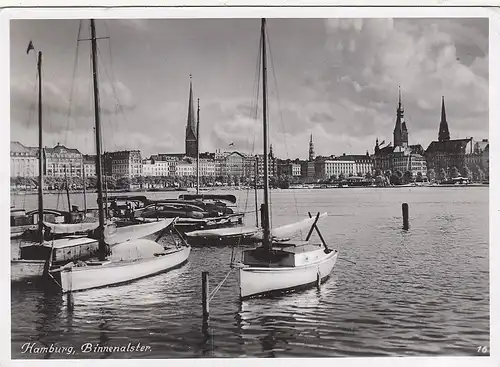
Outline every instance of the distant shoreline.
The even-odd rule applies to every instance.
[[[447,184],[437,185],[413,185],[409,186],[405,185],[377,186],[358,186],[336,187],[300,187],[278,188],[272,190],[315,190],[322,189],[320,190],[329,189],[385,189],[408,188],[448,188],[452,187],[461,188],[466,188],[489,187],[489,183],[472,183],[474,184],[462,185]],[[146,193],[177,192],[192,192],[197,189],[192,188],[187,189],[152,190],[114,190],[108,191],[108,194],[123,194]],[[231,187],[218,187],[214,188],[200,188],[202,191],[201,195],[205,192],[216,191],[232,191],[253,190],[253,187],[241,187],[237,188]],[[37,190],[17,190],[11,188],[10,193],[12,194],[37,195]],[[44,194],[52,195],[61,194],[64,190],[47,190]],[[70,194],[84,193],[84,190],[71,190]],[[87,190],[87,193],[96,193],[96,190]]]

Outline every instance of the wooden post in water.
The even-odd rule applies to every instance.
[[[404,230],[408,230],[409,228],[409,207],[407,203],[403,203],[402,205],[403,223],[403,228]]]
[[[209,312],[209,299],[208,297],[209,293],[209,289],[208,278],[209,272],[205,271],[203,272],[202,273],[202,297],[203,315],[203,319],[204,321],[208,320]]]
[[[72,292],[71,291],[66,294],[67,299],[67,305],[68,311],[73,311],[74,307],[74,300]]]

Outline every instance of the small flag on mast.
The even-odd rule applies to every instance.
[[[230,143],[229,146],[234,146],[234,143]]]
[[[34,48],[32,41],[30,40],[26,53],[29,54],[30,51],[35,49]]]

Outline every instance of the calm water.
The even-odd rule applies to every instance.
[[[278,191],[272,193],[273,224],[278,225],[301,219],[309,210],[329,212],[330,216],[320,222],[323,235],[331,247],[339,249],[341,258],[356,262],[356,266],[339,258],[330,279],[319,290],[312,289],[280,297],[239,301],[236,275],[232,273],[210,304],[210,321],[208,330],[202,330],[201,303],[201,271],[209,271],[212,288],[228,274],[231,248],[194,248],[187,264],[180,269],[121,286],[74,293],[74,309],[68,309],[65,297],[28,286],[12,288],[12,358],[173,358],[196,357],[289,357],[478,355],[477,346],[489,346],[489,265],[488,188],[400,188],[395,189],[345,189]],[[85,343],[125,347],[129,343],[151,346],[148,353],[81,353],[80,346]],[[75,354],[21,354],[21,345],[34,341],[39,345],[75,346]],[[402,231],[401,202],[409,202],[411,229],[407,232]],[[36,196],[13,196],[12,205],[35,208]],[[236,192],[243,207],[247,201],[246,192]],[[54,207],[58,199],[55,194],[45,200]],[[248,211],[252,207],[253,197],[251,193],[248,198]],[[253,223],[254,217],[249,213],[247,220]],[[156,196],[174,197],[175,193]],[[59,205],[65,201],[61,195]]]

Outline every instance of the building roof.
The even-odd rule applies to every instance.
[[[83,155],[83,162],[87,164],[95,164],[96,162],[96,155]]]
[[[416,144],[414,145],[409,145],[409,147],[411,151],[411,153],[416,154],[418,154],[423,155],[425,151],[421,144]]]
[[[464,154],[468,143],[472,140],[470,139],[456,139],[454,140],[434,141],[430,143],[430,144],[426,151],[426,154],[433,153],[439,153],[437,152],[452,154]]]
[[[392,154],[394,150],[394,147],[390,145],[380,148],[378,154],[374,155],[377,156],[386,156]]]
[[[58,143],[54,148],[45,148],[45,153],[48,154],[58,154],[65,151],[66,152],[70,153],[79,154],[81,155],[80,151],[77,149],[68,148],[65,146]]]
[[[358,161],[369,160],[371,159],[369,155],[363,154],[365,155],[356,155],[352,154],[348,155],[344,154],[341,156],[335,157],[334,160],[349,160]]]
[[[38,154],[38,149],[33,147],[28,147],[17,141],[11,141],[10,144],[10,152],[16,154],[20,154],[32,156],[37,156]]]

